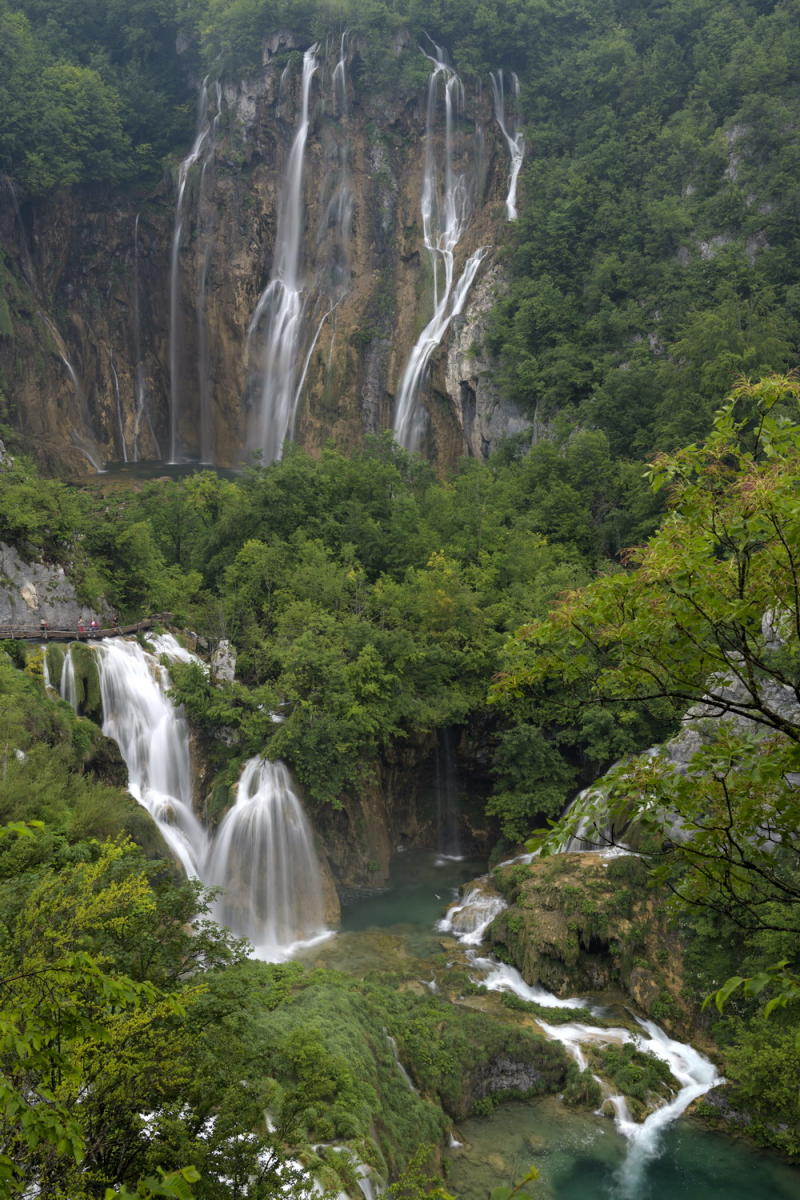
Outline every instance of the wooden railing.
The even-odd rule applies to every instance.
[[[93,640],[97,638],[128,636],[150,629],[155,625],[171,623],[173,613],[161,613],[151,615],[133,624],[104,626],[99,626],[94,629],[76,627],[68,629],[42,628],[40,624],[32,625],[0,626],[0,640],[49,641],[68,642]]]

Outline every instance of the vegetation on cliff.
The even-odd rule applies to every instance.
[[[563,599],[547,619],[522,627],[510,645],[506,671],[495,685],[495,695],[512,705],[534,703],[541,689],[548,698],[555,680],[568,707],[585,697],[622,712],[631,704],[690,713],[690,727],[660,752],[622,762],[595,792],[581,814],[601,824],[631,829],[657,883],[668,888],[689,940],[687,993],[696,1001],[713,989],[721,989],[714,1034],[730,1051],[737,1096],[751,1104],[772,1051],[760,1041],[764,1025],[753,1017],[766,999],[779,1038],[788,1044],[798,1032],[798,955],[800,951],[800,815],[797,783],[800,712],[797,669],[800,628],[797,550],[800,540],[797,498],[800,475],[799,384],[793,379],[776,378],[737,388],[705,442],[657,460],[652,472],[654,486],[670,488],[670,512],[655,535],[628,558],[632,569],[605,577]],[[772,1124],[764,1119],[764,1101],[757,1101],[757,1136],[798,1153],[796,1093],[778,1089],[770,1108]],[[580,817],[575,809],[550,836],[555,845]],[[790,1054],[789,1076],[797,1069],[796,1048]]]

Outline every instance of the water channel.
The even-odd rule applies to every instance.
[[[461,1200],[486,1200],[493,1188],[508,1181],[521,1179],[534,1164],[541,1178],[523,1194],[541,1200],[773,1200],[795,1200],[800,1193],[800,1171],[775,1157],[708,1130],[690,1116],[680,1117],[660,1136],[657,1155],[648,1161],[632,1190],[620,1173],[631,1146],[609,1117],[568,1109],[554,1096],[500,1105],[491,1115],[468,1120],[455,1127],[455,1139],[463,1144],[446,1152],[447,1188]],[[344,906],[341,933],[306,956],[307,961],[359,974],[372,970],[413,971],[415,965],[420,982],[432,987],[445,959],[457,966],[462,965],[466,947],[435,925],[462,885],[480,875],[486,864],[468,860],[446,861],[431,851],[407,851],[395,857],[389,890]],[[616,1019],[621,1010],[619,996],[590,996],[590,1003],[610,1005],[608,1015]],[[481,997],[468,997],[470,1002],[482,1007]]]

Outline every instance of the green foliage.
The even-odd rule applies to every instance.
[[[621,1045],[611,1044],[591,1053],[597,1070],[614,1085],[615,1090],[642,1103],[653,1104],[655,1096],[661,1101],[670,1099],[679,1089],[679,1085],[672,1075],[667,1064],[653,1055],[637,1049],[633,1043],[628,1042]]]

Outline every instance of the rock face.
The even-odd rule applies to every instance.
[[[219,683],[232,683],[235,679],[237,657],[234,649],[229,640],[223,639],[217,644],[212,653],[210,663],[212,679]]]
[[[71,583],[60,565],[41,563],[29,563],[22,560],[15,549],[0,543],[0,625],[19,626],[36,630],[41,620],[45,619],[51,628],[74,629],[82,616],[87,626],[93,618],[102,623],[104,616],[80,602]]]
[[[234,467],[252,450],[252,416],[262,402],[268,284],[286,273],[287,189],[303,113],[302,44],[285,30],[266,40],[261,74],[208,91],[201,106],[197,155],[184,161],[177,177],[143,197],[63,194],[35,204],[0,204],[0,240],[14,275],[8,294],[10,329],[0,334],[0,368],[15,422],[27,448],[47,467],[76,475],[113,460],[186,458]],[[313,451],[331,440],[347,449],[367,433],[391,428],[398,386],[413,346],[434,309],[434,288],[422,214],[430,62],[401,39],[387,54],[387,74],[416,81],[375,87],[355,42],[319,55],[308,88],[308,118],[299,191],[302,218],[296,275],[299,331],[296,358],[294,438]],[[492,255],[505,238],[509,156],[493,114],[488,90],[467,90],[452,135],[452,170],[462,178],[466,219],[452,256],[456,281],[475,250],[486,251],[460,316],[455,318],[431,360],[431,383],[422,397],[429,414],[423,448],[443,470],[464,453],[485,455],[503,434],[520,428],[523,419],[500,406],[482,347],[489,307],[506,280]],[[440,78],[429,144],[433,161],[441,162],[444,151],[444,90]]]
[[[492,942],[503,947],[529,984],[539,984],[561,995],[620,989],[628,993],[641,1010],[667,1026],[682,1030],[692,1025],[693,1016],[682,993],[682,953],[678,937],[667,925],[659,898],[647,889],[647,871],[636,856],[606,857],[591,853],[563,854],[497,869],[496,884],[510,904],[492,923],[489,933]]]

